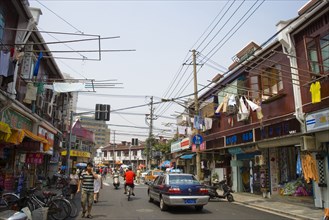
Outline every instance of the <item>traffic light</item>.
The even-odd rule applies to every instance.
[[[95,120],[100,120],[109,121],[110,119],[110,105],[96,104],[95,109]]]

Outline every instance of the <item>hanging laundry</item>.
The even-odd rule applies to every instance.
[[[37,87],[35,87],[33,83],[28,83],[27,85],[27,89],[24,100],[22,101],[28,104],[30,104],[33,102],[31,101],[36,101],[37,93]]]
[[[237,116],[237,121],[243,121],[248,119],[249,118],[250,112],[246,106],[244,102],[243,97],[240,97],[239,101],[240,105],[239,106],[239,110]]]
[[[212,118],[205,118],[204,121],[205,126],[205,130],[210,130],[212,127],[212,121],[213,123]]]
[[[36,63],[33,71],[33,76],[37,76],[38,75],[41,59],[43,58],[43,54],[44,53],[40,52]]]
[[[224,98],[223,99],[223,100],[217,108],[215,112],[215,113],[219,113],[221,111],[225,113],[227,111],[227,107],[229,96],[227,93]]]
[[[192,129],[189,127],[187,127],[187,135],[192,135]]]
[[[232,94],[229,98],[228,103],[227,109],[226,113],[229,115],[236,114],[237,106],[236,102],[235,95]]]
[[[263,116],[261,105],[260,101],[258,100],[254,100],[254,103],[260,107],[256,109],[257,117],[259,120],[262,120]]]
[[[309,180],[315,180],[313,181],[317,182],[319,181],[319,177],[317,167],[316,161],[312,155],[308,153],[306,155],[302,155],[301,158],[302,164],[302,168],[304,176],[305,181],[308,183],[311,181]]]
[[[251,101],[247,99],[246,100],[246,101],[252,110],[253,111],[258,110],[256,109],[260,108],[260,106]]]
[[[186,135],[186,127],[184,126],[178,126],[178,134]]]
[[[194,117],[194,128],[200,130],[201,128],[200,123],[201,125],[200,121],[201,123],[201,117],[196,115]]]
[[[53,89],[55,92],[62,93],[78,91],[81,91],[85,89],[85,84],[83,83],[53,83]]]
[[[310,87],[310,91],[312,96],[312,104],[321,102],[321,86],[319,81],[315,81],[317,82],[312,83]]]
[[[9,66],[10,62],[10,52],[8,51],[1,51],[0,54],[0,76],[3,76],[7,77],[8,75]]]

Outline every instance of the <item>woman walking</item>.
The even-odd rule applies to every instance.
[[[74,199],[75,196],[77,192],[79,179],[79,175],[76,173],[76,169],[73,169],[71,174],[70,175],[70,186],[71,194],[70,196],[71,200]]]
[[[98,168],[96,171],[97,178],[94,179],[94,203],[97,203],[99,199],[99,193],[100,189],[104,188],[103,187],[103,185],[102,176],[100,175],[100,171]]]

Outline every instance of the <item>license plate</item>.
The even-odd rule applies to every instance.
[[[186,199],[184,200],[185,204],[195,204],[196,203],[196,199]]]

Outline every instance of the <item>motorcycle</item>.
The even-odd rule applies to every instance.
[[[217,198],[222,199],[227,199],[229,203],[234,201],[233,195],[231,193],[235,192],[227,185],[226,180],[223,180],[219,182],[215,180],[213,186],[206,186],[206,189],[207,187],[210,198],[208,199],[213,199]],[[222,191],[223,193],[220,192]]]
[[[117,172],[113,174],[113,186],[116,188],[114,189],[118,189],[120,185],[119,174],[118,172]]]

